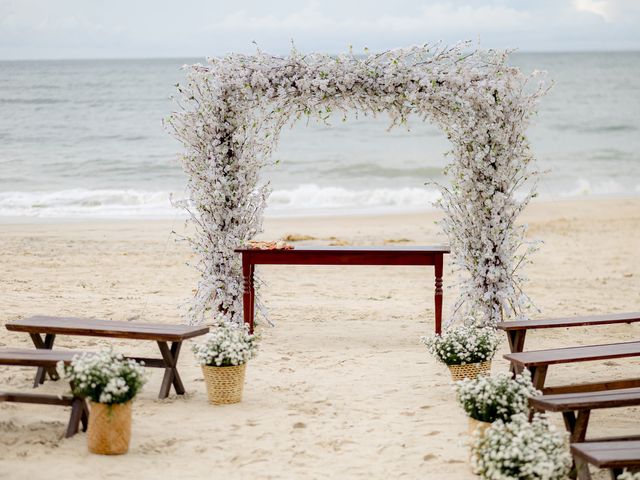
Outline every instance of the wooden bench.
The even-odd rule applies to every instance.
[[[19,393],[2,391],[0,395],[0,402],[13,402],[65,406],[71,406],[71,412],[65,436],[69,438],[78,432],[81,424],[84,432],[88,423],[89,410],[85,399],[75,396],[64,396],[28,393]],[[7,366],[24,366],[55,369],[58,362],[70,363],[72,359],[78,352],[60,350],[54,351],[0,348],[0,365]]]
[[[602,360],[640,356],[640,342],[627,342],[612,344],[583,346],[505,354],[504,358],[510,361],[517,371],[527,368],[531,371],[533,385],[539,390],[546,394],[574,393],[640,387],[640,378],[564,386],[550,387],[544,388],[547,371],[550,365]]]
[[[570,435],[571,444],[585,441],[587,429],[591,411],[597,409],[628,407],[640,405],[640,388],[629,388],[595,392],[588,392],[548,395],[543,395],[529,398],[529,402],[532,408],[539,411],[559,412],[563,414],[565,425]]]
[[[512,353],[523,351],[526,334],[528,330],[539,329],[578,327],[626,323],[628,324],[640,321],[640,312],[625,313],[591,316],[560,318],[499,322],[496,327],[506,332],[508,337],[510,349]]]
[[[128,357],[145,363],[145,367],[164,368],[164,375],[159,394],[160,399],[167,398],[173,385],[177,394],[184,394],[185,390],[177,368],[177,364],[182,342],[187,339],[208,333],[209,328],[200,326],[175,325],[125,322],[69,317],[34,316],[25,319],[8,322],[5,327],[11,331],[28,333],[37,349],[52,349],[57,334],[67,335],[90,336],[137,340],[155,341],[159,347],[161,358]],[[34,380],[34,387],[43,384],[47,371],[52,379],[57,379],[54,369],[46,367],[39,367]]]
[[[579,443],[575,443],[571,445],[571,452],[574,457],[576,463],[578,480],[590,480],[591,476],[588,467],[589,463],[599,468],[606,468],[610,470],[612,480],[616,480],[626,467],[633,470],[640,468],[640,440],[613,440],[609,441],[603,441]]]

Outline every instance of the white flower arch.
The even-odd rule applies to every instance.
[[[489,324],[506,317],[522,316],[530,301],[522,291],[519,271],[532,247],[524,241],[524,226],[516,226],[516,218],[534,194],[533,189],[520,201],[514,194],[535,173],[530,169],[533,159],[524,132],[545,86],[528,87],[528,77],[506,63],[507,52],[473,50],[467,42],[448,49],[440,46],[419,46],[399,49],[361,58],[349,54],[334,56],[319,54],[305,55],[294,50],[285,58],[258,52],[252,56],[233,54],[225,57],[208,59],[208,65],[188,65],[186,83],[178,86],[178,110],[167,119],[171,131],[184,144],[183,167],[188,176],[189,200],[184,203],[197,230],[191,242],[199,258],[198,268],[202,275],[190,311],[190,323],[200,323],[215,313],[235,322],[242,322],[242,271],[236,248],[259,234],[270,186],[259,183],[259,170],[268,163],[283,126],[306,115],[325,119],[335,111],[368,114],[388,113],[392,126],[403,124],[412,113],[439,126],[453,144],[453,160],[446,168],[451,187],[440,186],[442,198],[439,204],[446,214],[442,225],[450,240],[455,265],[464,273],[455,310],[458,314],[474,312]]]

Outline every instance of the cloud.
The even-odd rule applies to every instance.
[[[640,6],[638,0],[572,0],[573,7],[580,12],[586,12],[599,16],[607,22],[612,23],[633,16],[637,22],[640,11]]]
[[[414,32],[437,31],[450,29],[475,31],[479,29],[484,30],[515,30],[527,24],[531,19],[531,15],[525,11],[521,11],[502,5],[489,5],[477,7],[467,5],[455,6],[450,3],[438,3],[419,7],[417,14],[406,13],[382,14],[376,17],[343,17],[337,14],[331,15],[324,13],[315,1],[296,11],[285,13],[279,16],[272,14],[261,15],[250,14],[244,9],[229,14],[210,26],[210,30],[243,31],[310,31],[314,32],[347,31],[367,32],[383,34],[387,32],[400,32],[405,33]]]
[[[81,58],[221,55],[232,51],[249,53],[254,51],[254,40],[266,51],[281,53],[288,51],[292,38],[300,50],[336,53],[352,45],[357,51],[366,46],[376,51],[407,45],[441,41],[449,44],[464,40],[480,40],[482,46],[489,48],[519,48],[524,51],[552,51],[640,49],[640,0],[393,0],[367,0],[366,4],[341,0],[238,0],[230,1],[192,0],[110,0],[109,4],[79,0],[0,0],[0,58]]]

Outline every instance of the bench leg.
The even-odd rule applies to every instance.
[[[589,464],[581,458],[574,458],[575,466],[576,471],[578,480],[591,480],[591,477],[589,469]]]
[[[83,426],[83,431],[86,431],[86,426],[88,418],[88,412],[85,400],[79,397],[74,397],[71,407],[71,413],[65,437],[69,438],[78,433],[81,421]]]
[[[546,378],[547,371],[548,367],[549,366],[545,365],[540,366],[532,366],[528,368],[531,374],[533,386],[538,390],[542,391]]]
[[[511,353],[518,353],[523,351],[525,340],[526,334],[526,330],[517,330],[513,331],[508,331],[507,334],[510,349]],[[516,366],[512,362],[510,366],[510,371],[514,376],[521,373],[523,369],[520,365]]]
[[[575,411],[567,411],[562,413],[565,426],[570,435],[570,443],[580,443],[585,441],[586,434],[590,415],[590,410],[579,410],[576,417]],[[581,466],[578,459],[574,458],[572,464],[572,471],[569,478],[576,478],[575,474],[578,474],[578,479],[580,469],[586,469],[588,474],[588,465],[585,463]]]
[[[59,377],[54,367],[38,367],[36,375],[34,379],[34,388],[35,388],[44,383],[46,377],[46,373],[48,373],[51,380],[58,380]],[[37,349],[52,349],[55,339],[55,334],[46,334],[44,340],[42,338],[38,333],[31,333],[30,336],[34,344]]]
[[[618,476],[622,474],[623,473],[623,469],[621,468],[611,468],[610,471],[611,479],[613,480],[617,480]]]
[[[181,395],[185,393],[185,390],[177,369],[177,364],[182,342],[173,342],[170,349],[166,342],[157,341],[158,345],[165,364],[165,371],[159,394],[159,398],[162,399],[166,398],[169,394],[172,384],[176,391],[176,393]]]

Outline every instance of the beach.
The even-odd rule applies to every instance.
[[[260,291],[275,327],[259,327],[263,339],[259,356],[249,363],[243,403],[237,405],[209,406],[200,370],[187,345],[180,359],[180,369],[188,394],[156,400],[162,374],[150,368],[148,384],[135,401],[132,444],[128,456],[104,457],[87,453],[85,434],[63,439],[68,411],[55,407],[0,403],[0,478],[49,478],[55,471],[64,479],[154,477],[257,479],[474,478],[468,465],[467,420],[455,401],[448,370],[434,361],[418,338],[433,332],[433,273],[430,267],[259,267]],[[180,236],[190,231],[181,220],[120,220],[60,222],[1,224],[0,243],[2,307],[0,346],[31,348],[28,335],[5,331],[4,322],[36,314],[83,316],[137,322],[181,323],[179,306],[189,300],[199,275],[187,264],[196,260]],[[637,311],[640,304],[640,198],[590,198],[532,203],[520,219],[529,225],[529,238],[544,241],[528,267],[526,290],[542,312],[531,312],[532,318]],[[435,245],[447,242],[436,222],[441,213],[433,211],[395,215],[267,218],[261,239],[311,237],[295,244],[380,245]],[[637,340],[640,324],[549,330],[528,334],[526,349]],[[623,359],[550,368],[547,385],[636,376],[640,360]],[[594,411],[588,435],[636,435],[640,408]],[[157,355],[154,343],[59,336],[56,347],[93,350],[109,345],[126,354]],[[0,368],[2,388],[28,391],[33,379],[33,368]],[[456,295],[451,262],[446,260],[444,310],[447,318]],[[509,370],[501,357],[508,349],[505,337],[493,366],[493,373]],[[42,392],[65,393],[63,382],[45,382]],[[554,424],[563,429],[560,414],[551,414]]]

